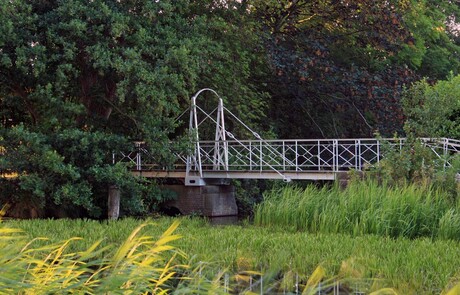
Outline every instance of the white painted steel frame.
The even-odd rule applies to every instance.
[[[224,107],[222,98],[213,89],[205,88],[197,92],[191,99],[189,126],[190,137],[192,140],[193,152],[189,154],[175,154],[177,159],[171,170],[161,166],[148,151],[142,142],[136,142],[136,150],[128,153],[122,152],[118,155],[113,154],[113,163],[120,162],[126,162],[132,165],[137,174],[141,174],[146,177],[161,177],[184,178],[186,185],[205,185],[204,179],[208,178],[279,179],[289,181],[293,179],[333,179],[335,174],[342,171],[354,170],[361,171],[378,163],[383,158],[381,145],[391,146],[401,150],[405,142],[405,138],[397,139],[318,139],[264,140],[236,116]],[[460,153],[460,141],[446,138],[422,138],[421,142],[432,150],[441,161],[444,167],[450,166],[450,154]],[[255,140],[239,140],[231,133],[225,129],[225,112],[254,136]],[[209,113],[198,107],[196,101],[199,95],[206,91],[214,94],[218,99],[218,107]],[[213,141],[200,140],[199,127],[206,120],[212,121],[215,126],[215,136]],[[204,119],[198,122],[198,113],[204,115]],[[213,117],[214,112],[218,113],[217,118]]]
[[[330,179],[335,173],[352,169],[360,171],[375,165],[383,158],[382,145],[391,146],[400,149],[405,145],[405,138],[399,139],[352,139],[288,140],[243,140],[201,141],[197,145],[198,156],[177,155],[177,160],[172,170],[168,170],[158,165],[145,147],[141,144],[137,143],[137,150],[130,153],[120,153],[121,159],[114,156],[113,161],[117,162],[121,161],[130,163],[136,171],[147,177],[165,177],[184,178],[188,176],[193,178],[216,178],[285,179]],[[445,166],[450,166],[450,155],[460,153],[460,141],[446,138],[434,139],[422,137],[421,142],[432,150]],[[200,159],[201,166],[186,168],[191,159]],[[215,158],[220,157],[225,159],[225,166],[215,166],[220,161]],[[225,146],[224,154],[216,152],[221,146]]]

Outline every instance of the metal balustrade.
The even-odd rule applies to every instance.
[[[361,171],[374,166],[384,157],[384,147],[391,147],[397,151],[402,149],[405,143],[405,138],[399,139],[347,139],[297,140],[229,140],[217,142],[213,141],[199,141],[200,167],[196,166],[188,170],[189,175],[201,178],[225,178],[292,179],[331,179],[331,173],[352,170]],[[144,176],[156,177],[186,177],[187,165],[193,155],[176,154],[176,161],[169,167],[163,166],[158,163],[145,146],[138,144],[135,151],[114,155],[113,162],[128,162],[135,171],[142,172]],[[451,155],[460,153],[460,141],[445,138],[435,139],[423,138],[419,141],[431,150],[445,167],[450,166]],[[224,165],[216,165],[216,149],[217,143],[227,146],[224,152],[228,162]]]
[[[225,107],[222,100],[214,90],[206,88],[199,91],[191,99],[189,130],[192,140],[190,153],[172,153],[176,159],[171,163],[160,163],[149,151],[143,142],[135,142],[135,151],[113,154],[113,163],[125,162],[131,165],[134,174],[142,175],[146,177],[161,177],[184,178],[186,185],[205,185],[205,179],[230,179],[234,178],[259,179],[281,179],[288,181],[295,179],[318,179],[333,180],[339,172],[351,170],[362,171],[378,164],[384,156],[384,150],[390,148],[397,151],[401,151],[407,139],[377,139],[373,138],[351,139],[302,139],[280,140],[264,140]],[[444,138],[421,138],[420,142],[434,153],[444,167],[450,166],[451,155],[460,153],[460,140]],[[239,140],[232,133],[225,129],[225,112],[236,122],[245,128],[256,139],[248,140]],[[196,105],[196,98],[204,91],[209,91],[218,97],[218,107],[209,113]],[[207,119],[215,125],[215,140],[200,140],[199,128]],[[205,117],[198,120],[198,113]],[[212,118],[216,112],[216,119]]]

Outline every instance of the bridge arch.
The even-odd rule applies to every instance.
[[[223,100],[216,91],[210,88],[203,88],[193,95],[190,102],[190,107],[189,130],[191,137],[193,140],[193,153],[187,157],[185,183],[189,185],[199,185],[203,184],[203,174],[201,156],[201,152],[199,132],[199,127],[201,123],[198,120],[198,114],[200,110],[205,115],[205,119],[211,119],[215,124],[214,150],[213,161],[213,170],[228,170],[228,145],[226,142],[226,135],[224,113]],[[215,120],[212,116],[213,111],[209,114],[197,105],[197,99],[202,93],[207,91],[212,93],[218,98],[217,115]],[[197,171],[199,175],[191,175],[191,171]]]

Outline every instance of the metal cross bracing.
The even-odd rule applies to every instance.
[[[382,146],[388,146],[401,150],[407,140],[403,139],[309,139],[265,140],[257,133],[252,130],[224,106],[222,100],[214,90],[206,88],[199,91],[191,99],[189,130],[192,140],[192,150],[187,154],[175,153],[176,160],[171,169],[166,169],[155,160],[143,143],[136,141],[136,150],[129,153],[119,153],[113,155],[113,163],[121,161],[131,163],[133,167],[133,173],[144,177],[173,178],[185,179],[185,185],[206,185],[206,180],[217,179],[281,179],[285,181],[296,180],[333,180],[339,172],[351,170],[362,171],[379,163],[383,156],[382,151]],[[450,155],[460,153],[460,141],[446,138],[421,138],[421,143],[430,148],[446,168],[450,164]],[[254,138],[242,140],[236,138],[232,133],[225,129],[225,114],[245,128]],[[218,97],[218,107],[208,113],[196,104],[197,97],[204,91],[210,92]],[[199,128],[206,120],[215,125],[215,136],[213,140],[204,140],[200,138]]]

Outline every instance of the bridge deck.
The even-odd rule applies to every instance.
[[[203,185],[206,179],[282,179],[287,181],[291,180],[330,180],[335,178],[338,173],[351,170],[362,171],[377,164],[383,157],[382,150],[389,149],[402,152],[406,142],[405,138],[395,139],[378,139],[374,138],[348,139],[319,139],[265,140],[225,107],[221,98],[215,91],[209,88],[200,89],[191,99],[189,123],[189,135],[190,140],[187,152],[171,152],[175,158],[175,163],[168,163],[169,169],[163,168],[161,159],[156,159],[149,149],[140,142],[136,142],[136,148],[128,152],[120,152],[113,155],[113,163],[124,162],[132,168],[135,175],[157,178],[185,178],[185,185]],[[460,153],[460,141],[446,138],[420,138],[420,143],[429,148],[437,158],[436,164],[443,168],[450,166],[451,156]],[[199,95],[204,92],[210,92],[219,98],[217,108],[209,112],[198,106],[196,102]],[[243,127],[244,133],[257,139],[249,140],[242,140],[237,138],[225,128],[226,122],[225,118],[230,118],[235,126]],[[199,129],[205,127],[203,123],[215,129],[214,140],[204,140],[200,136]]]
[[[134,175],[152,178],[174,178],[185,179],[186,185],[202,185],[206,179],[267,179],[298,180],[332,180],[336,178],[338,173],[351,170],[362,171],[377,164],[383,157],[382,150],[390,148],[396,151],[402,151],[406,139],[327,139],[325,140],[257,140],[245,141],[233,140],[211,141],[200,141],[195,144],[195,152],[189,155],[175,154],[176,160],[172,168],[168,169],[161,167],[145,146],[138,145],[136,150],[126,153],[121,153],[121,159],[114,155],[113,162],[124,162],[132,166]],[[421,139],[421,143],[431,150],[439,164],[445,167],[450,166],[451,155],[460,153],[460,141],[449,139]]]
[[[203,171],[201,176],[198,174],[189,174],[188,176],[186,171],[144,171],[132,171],[132,174],[136,176],[140,176],[148,178],[171,178],[184,179],[187,177],[200,177],[204,179],[280,179],[280,173],[288,179],[291,180],[334,180],[336,176],[337,172],[329,171],[330,172],[322,171],[301,171],[297,172],[293,171],[224,171]]]

